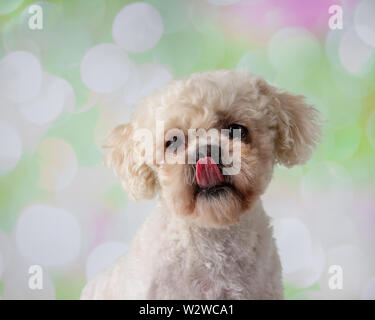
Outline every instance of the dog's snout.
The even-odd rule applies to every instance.
[[[206,146],[201,146],[197,148],[196,153],[196,163],[199,159],[207,157],[211,157],[217,164],[221,163],[221,150],[220,146],[216,145],[204,145]]]

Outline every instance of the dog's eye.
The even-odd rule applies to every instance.
[[[229,138],[232,139],[235,137],[239,137],[242,139],[246,138],[248,135],[248,129],[245,127],[241,125],[237,124],[232,124],[228,126],[229,134]],[[236,134],[234,130],[240,130],[240,133],[236,132]]]
[[[178,136],[174,136],[166,142],[166,148],[170,148],[176,150],[181,144],[181,138],[180,140]]]

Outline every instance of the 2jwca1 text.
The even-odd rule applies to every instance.
[[[178,314],[193,315],[233,315],[233,305],[217,304],[196,304],[184,305],[176,307],[170,306],[171,307],[165,306],[151,306],[148,304],[145,306],[140,307],[139,314],[142,315],[162,315],[168,318],[174,313]]]

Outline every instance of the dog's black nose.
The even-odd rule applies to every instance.
[[[214,161],[214,162],[218,164],[221,163],[221,150],[220,146],[216,145],[205,145],[203,146],[199,146],[196,151],[196,163],[200,158],[211,157]]]

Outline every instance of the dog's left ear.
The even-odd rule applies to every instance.
[[[145,153],[144,148],[139,142],[134,139],[134,130],[132,124],[127,124],[125,125],[121,125],[112,130],[107,140],[107,144],[105,147],[110,149],[105,158],[105,163],[108,167],[113,168],[117,176],[119,176],[122,181],[122,185],[132,198],[136,200],[149,199],[153,198],[155,195],[157,184],[154,173],[150,166],[146,162],[146,158],[141,155]]]
[[[304,164],[310,157],[314,148],[319,140],[321,135],[320,124],[320,114],[315,108],[305,103],[303,96],[297,96],[284,92],[279,92],[276,88],[272,95],[273,97],[272,102],[273,112],[276,116],[276,120],[277,134],[275,140],[275,153],[276,161],[287,167],[299,164]]]

